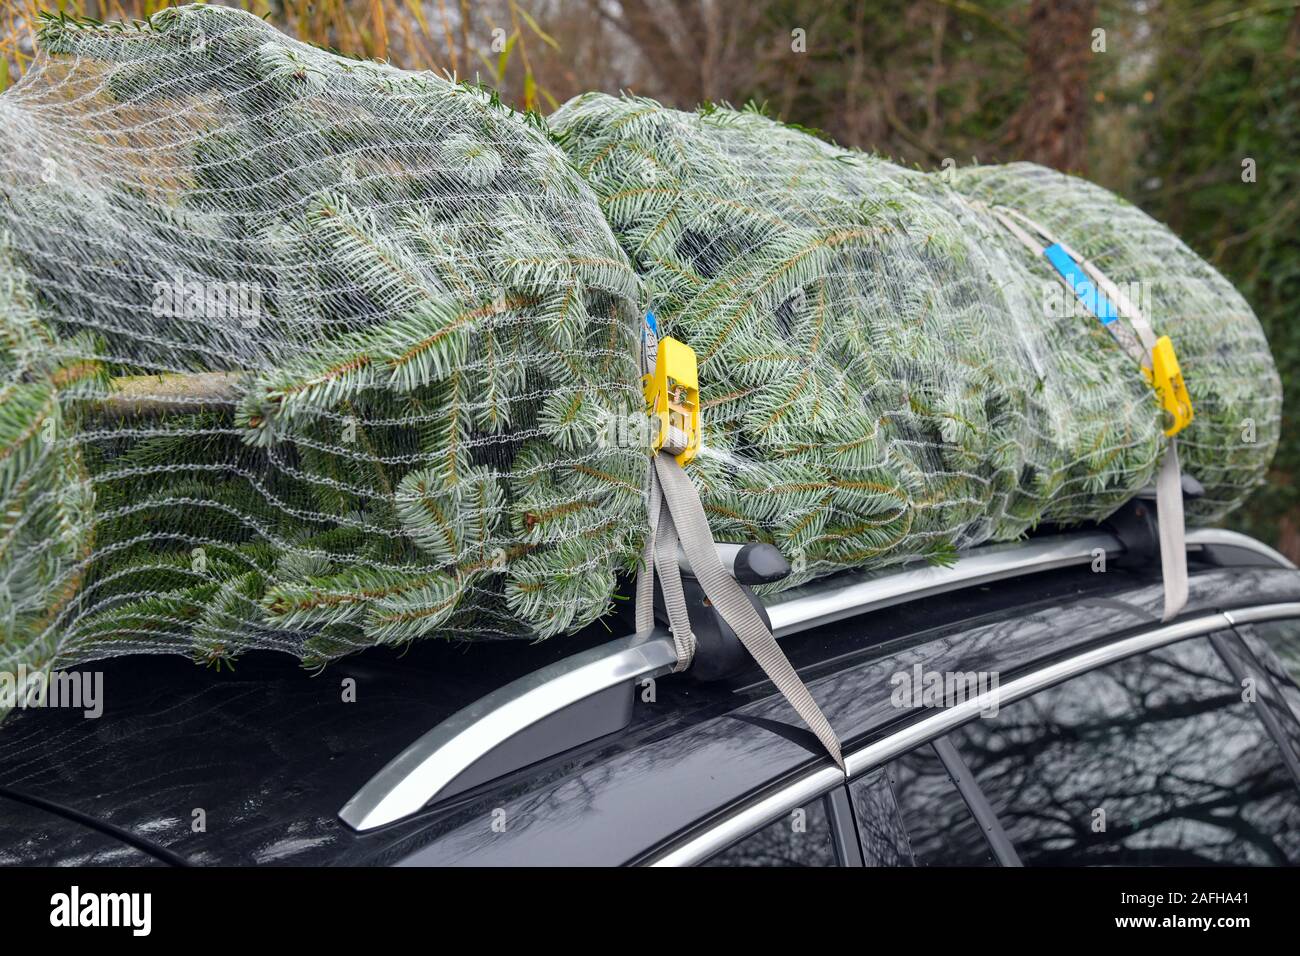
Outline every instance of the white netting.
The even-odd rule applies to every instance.
[[[1131,294],[1157,333],[1169,335],[1175,344],[1196,415],[1193,425],[1177,436],[1183,469],[1204,483],[1205,496],[1187,505],[1189,521],[1216,522],[1243,502],[1250,490],[1262,483],[1280,437],[1282,400],[1281,384],[1265,336],[1250,306],[1230,283],[1167,228],[1122,199],[1089,182],[1029,163],[958,170],[953,183],[960,192],[977,200],[1016,208],[1047,228]],[[1033,256],[1021,243],[1009,242],[1017,280],[1039,290],[1051,287],[1054,278],[1042,256]],[[1115,350],[1103,334],[1103,345]]]
[[[7,514],[0,570],[6,600],[0,666],[135,651],[182,651],[207,660],[268,646],[315,659],[434,632],[543,637],[582,626],[608,610],[617,562],[632,562],[643,517],[644,452],[600,442],[605,418],[641,407],[637,351],[642,289],[586,186],[538,120],[510,111],[488,93],[436,77],[335,57],[287,39],[254,17],[218,7],[168,9],[143,26],[95,28],[54,20],[41,33],[42,59],[0,102],[0,225],[6,232],[5,384],[3,492]]]
[[[1198,413],[1180,440],[1186,465],[1209,489],[1193,516],[1218,518],[1260,480],[1276,442],[1281,391],[1258,324],[1234,289],[1162,227],[1097,187],[1024,165],[962,171],[951,183],[828,144],[752,113],[713,108],[683,114],[640,99],[589,95],[568,103],[547,123],[506,110],[489,94],[432,76],[343,59],[286,39],[254,17],[222,8],[184,7],[125,28],[49,22],[35,69],[0,99],[0,499],[0,670],[136,651],[178,651],[206,661],[271,647],[318,662],[364,646],[429,636],[546,636],[574,630],[609,610],[619,570],[633,570],[644,531],[646,458],[638,367],[641,312],[652,301],[664,331],[693,345],[700,359],[705,445],[689,467],[719,540],[771,540],[796,562],[796,581],[847,566],[876,565],[1020,535],[1041,523],[1100,519],[1150,481],[1165,443],[1158,408],[1134,363],[1093,319],[1075,313],[1046,267],[983,210],[990,201],[1018,207],[1090,257],[1118,283],[1136,282],[1157,332],[1174,336]]]
[[[708,425],[705,451],[694,467],[716,527],[724,535],[772,536],[809,574],[922,554],[941,555],[982,540],[1011,538],[1043,522],[1070,523],[1102,518],[1152,480],[1166,441],[1157,405],[1136,364],[1062,286],[1043,257],[1028,249],[987,211],[991,202],[1017,208],[1099,265],[1178,346],[1198,417],[1180,439],[1188,470],[1207,484],[1207,496],[1189,509],[1190,516],[1216,520],[1260,482],[1277,443],[1281,388],[1259,325],[1235,289],[1162,226],[1098,186],[1028,164],[963,170],[952,182],[833,146],[750,111],[710,108],[686,114],[640,98],[588,94],[564,104],[551,123],[598,195],[612,228],[651,287],[665,331],[691,344],[700,355],[701,399]]]

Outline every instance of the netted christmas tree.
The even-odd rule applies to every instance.
[[[365,645],[401,643],[425,634],[538,637],[579,628],[609,608],[616,569],[633,561],[643,520],[644,451],[607,442],[608,424],[640,408],[638,341],[642,290],[590,193],[538,119],[508,110],[491,93],[436,77],[345,59],[295,43],[246,13],[200,6],[166,10],[145,23],[104,26],[52,17],[40,32],[41,60],[0,102],[0,225],[6,236],[0,360],[4,374],[0,668],[35,667],[130,651],[178,651],[218,662],[251,647],[275,647],[317,662]]]
[[[907,170],[749,112],[711,106],[687,114],[633,97],[581,96],[547,121],[508,110],[491,93],[446,79],[343,58],[288,40],[250,14],[192,5],[131,25],[47,20],[38,62],[0,105],[0,668],[45,667],[127,652],[178,652],[219,664],[252,647],[282,650],[315,664],[361,648],[431,637],[536,639],[575,631],[608,612],[622,572],[634,571],[646,525],[647,448],[639,362],[643,310],[699,354],[704,446],[688,467],[718,540],[774,542],[797,566],[790,584],[843,568],[951,558],[961,547],[1020,536],[1041,524],[1101,519],[1151,481],[1166,444],[1159,407],[1133,361],[1094,320],[1070,310],[1055,277],[989,213],[992,204],[1013,206],[1058,232],[1121,283],[1149,284],[1150,320],[1177,341],[1198,414],[1179,439],[1187,468],[1208,487],[1193,516],[1217,519],[1261,480],[1276,441],[1281,390],[1257,322],[1233,288],[1160,225],[1100,189],[1032,166],[978,168],[947,177]]]
[[[916,172],[829,143],[751,111],[710,106],[688,114],[640,98],[587,94],[565,104],[551,120],[565,146],[596,190],[618,239],[649,284],[664,329],[694,346],[701,359],[702,404],[709,426],[706,446],[694,469],[716,528],[725,534],[769,538],[802,560],[804,575],[924,555],[941,556],[976,542],[1012,538],[1043,522],[1072,523],[1103,518],[1151,481],[1166,442],[1158,406],[1136,365],[1095,319],[1079,312],[1045,260],[1026,248],[989,213],[990,202],[1014,205],[1068,239],[1119,283],[1151,284],[1150,320],[1179,343],[1198,415],[1182,439],[1189,468],[1209,489],[1192,514],[1218,519],[1261,480],[1276,444],[1281,389],[1257,321],[1233,288],[1163,227],[1097,186],[1025,164],[965,171],[958,177]]]
[[[691,344],[699,357],[707,441],[693,469],[716,529],[725,535],[773,538],[806,574],[917,554],[942,555],[989,534],[1015,534],[1032,524],[1040,509],[1020,488],[1033,375],[1032,360],[1015,322],[989,323],[1002,303],[972,221],[931,202],[877,164],[753,113],[714,107],[686,114],[646,100],[590,94],[564,105],[552,122],[581,172],[594,184],[613,229],[650,286],[666,332]]]
[[[1251,308],[1228,280],[1186,246],[1173,232],[1121,198],[1090,182],[1028,163],[958,169],[951,178],[955,190],[982,203],[1001,205],[1024,213],[1096,265],[1128,294],[1159,333],[1169,335],[1176,347],[1197,418],[1177,439],[1184,470],[1201,480],[1205,495],[1187,504],[1189,521],[1216,522],[1242,503],[1250,490],[1262,484],[1277,446],[1281,425],[1282,395],[1279,377],[1267,341]],[[1056,279],[1044,260],[1004,234],[1001,238],[1015,267],[1010,273],[1029,292],[1051,288]],[[1063,500],[1053,510],[1062,521],[1085,516],[1091,505],[1073,506]],[[1087,324],[1076,312],[1068,317],[1072,325]],[[1105,335],[1102,346],[1115,350]]]
[[[61,395],[92,383],[103,386],[102,366],[83,357],[93,349],[85,336],[64,343],[54,335],[52,317],[39,306],[21,267],[14,260],[7,235],[0,235],[0,506],[0,657],[12,675],[20,665],[39,666],[56,658],[61,632],[56,623],[77,594],[93,544],[94,492],[77,445],[63,440],[67,433]]]

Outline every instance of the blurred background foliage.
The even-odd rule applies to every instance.
[[[764,103],[769,114],[819,130],[832,139],[924,168],[1027,159],[1084,175],[1116,191],[1169,225],[1238,285],[1263,320],[1287,390],[1282,442],[1269,483],[1231,523],[1272,542],[1300,561],[1300,436],[1287,428],[1300,406],[1300,331],[1290,318],[1300,282],[1300,0],[878,0],[369,0],[233,0],[293,35],[349,55],[385,59],[405,68],[445,71],[498,88],[516,106],[545,112],[584,89],[631,90],[686,109],[705,101]],[[33,56],[32,23],[41,7],[103,19],[144,17],[169,4],[154,0],[0,0],[0,89],[17,80]]]

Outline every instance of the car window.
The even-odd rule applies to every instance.
[[[886,773],[908,836],[913,860],[917,866],[995,866],[996,862],[983,830],[972,814],[933,746],[928,744],[896,759],[886,766]]]
[[[865,866],[897,867],[914,865],[910,841],[896,802],[887,771],[880,768],[850,782],[849,787],[858,836]]]
[[[1243,697],[1252,704],[1271,738],[1281,745],[1283,759],[1287,764],[1293,780],[1300,782],[1300,724],[1282,690],[1288,685],[1294,689],[1284,667],[1274,659],[1268,662],[1235,633],[1231,635],[1215,635],[1210,640],[1243,691]],[[1265,646],[1262,654],[1272,656]]]
[[[1275,685],[1297,719],[1300,720],[1300,619],[1286,619],[1237,627],[1247,645],[1269,672]]]
[[[951,737],[1025,865],[1115,864],[1122,865],[1279,864],[1300,862],[1300,792],[1253,704],[1243,698],[1243,689],[1207,638],[1198,638],[1109,665],[1048,689],[959,728]]]
[[[820,798],[789,813],[724,850],[707,861],[702,865],[720,867],[753,866],[774,867],[820,867],[837,865],[830,825],[824,799]]]

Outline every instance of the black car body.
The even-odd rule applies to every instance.
[[[19,709],[0,728],[0,862],[12,864],[372,865],[695,864],[960,865],[1298,863],[1300,853],[1300,573],[1270,550],[1238,534],[1206,532],[1190,535],[1191,601],[1177,620],[1163,623],[1159,567],[1123,567],[1119,542],[1105,533],[1067,538],[1072,561],[1025,560],[1016,545],[991,549],[1004,574],[963,579],[961,568],[920,570],[909,589],[857,603],[844,597],[878,585],[883,576],[843,575],[782,594],[770,606],[784,648],[844,742],[848,783],[760,672],[708,684],[684,675],[619,678],[616,694],[631,707],[614,732],[553,720],[546,745],[497,748],[495,762],[392,822],[359,830],[339,813],[396,754],[442,722],[494,720],[474,702],[585,650],[597,656],[614,635],[598,626],[570,640],[466,647],[433,641],[399,652],[371,650],[313,676],[282,657],[253,654],[221,673],[174,657],[123,657],[102,663],[106,708],[97,720],[70,709]],[[820,609],[795,626],[779,612],[799,601]]]

